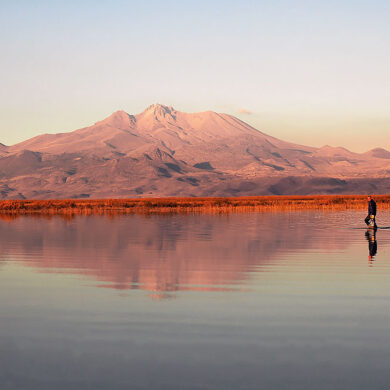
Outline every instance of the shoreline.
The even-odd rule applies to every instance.
[[[365,210],[367,206],[367,195],[309,195],[307,196],[262,196],[240,197],[177,197],[155,198],[111,199],[79,199],[49,200],[6,200],[0,201],[0,214],[15,215],[44,214],[48,215],[63,214],[79,214],[83,215],[98,214],[144,214],[193,213],[222,213],[301,210]],[[379,195],[374,197],[379,209],[390,209],[390,195]]]

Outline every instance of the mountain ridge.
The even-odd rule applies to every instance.
[[[153,104],[140,113],[135,115],[119,110],[90,126],[64,133],[40,135],[11,146],[0,146],[0,197],[4,199],[13,197],[32,198],[170,196],[207,196],[294,193],[299,188],[306,193],[345,193],[356,190],[356,182],[367,180],[362,186],[366,190],[384,192],[388,191],[386,178],[390,177],[390,152],[381,148],[375,148],[365,153],[354,153],[342,147],[323,146],[319,148],[283,141],[256,129],[234,116],[207,111],[196,113],[186,113],[175,110],[172,106]]]

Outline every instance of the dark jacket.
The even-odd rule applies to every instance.
[[[373,215],[376,216],[376,203],[372,198],[368,203],[368,213],[369,215]]]

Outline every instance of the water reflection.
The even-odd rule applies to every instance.
[[[356,222],[362,220],[362,212],[325,213],[315,212],[296,212],[219,216],[151,216],[52,218],[20,218],[0,221],[0,389],[57,390],[138,390],[153,389],[166,390],[231,389],[298,390],[314,389],[387,389],[389,381],[390,337],[390,263],[387,254],[390,248],[390,231],[382,228],[366,239]],[[370,251],[375,252],[376,233],[380,242],[376,267],[367,268],[367,242]],[[389,213],[381,215],[384,221],[390,221]]]
[[[368,248],[369,252],[368,259],[370,264],[372,264],[377,253],[378,248],[377,241],[376,237],[377,229],[368,229],[365,234],[366,238],[368,242]]]
[[[312,249],[341,250],[348,246],[348,240],[339,241],[339,235],[329,223],[329,217],[338,219],[337,215],[314,213],[263,213],[265,214],[208,216],[191,215],[159,216],[137,216],[109,217],[99,216],[77,217],[73,219],[24,217],[0,222],[0,262],[11,258],[18,259],[25,264],[46,272],[85,274],[98,280],[99,287],[123,290],[149,290],[154,298],[172,297],[175,292],[181,290],[204,290],[211,291],[241,288],[254,269],[260,270],[268,264],[277,264],[282,253],[300,252]]]

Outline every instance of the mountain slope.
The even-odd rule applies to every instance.
[[[383,149],[375,149],[363,154],[353,153],[343,148],[322,147],[316,148],[286,142],[263,133],[234,117],[226,114],[218,114],[210,111],[192,114],[177,111],[173,108],[157,104],[136,115],[130,115],[122,111],[118,111],[91,126],[67,133],[41,135],[9,147],[0,144],[0,198],[34,198],[98,197],[236,195],[286,193],[315,193],[354,192],[361,187],[363,192],[371,191],[388,192],[387,181],[382,179],[390,176],[390,153]]]

